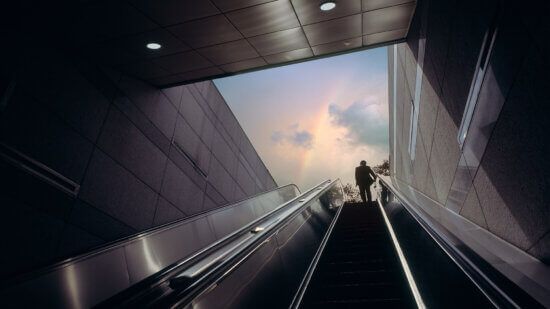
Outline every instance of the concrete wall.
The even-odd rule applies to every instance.
[[[434,200],[442,207],[449,209],[547,264],[550,260],[550,197],[548,185],[550,144],[546,137],[550,129],[547,114],[550,98],[547,86],[547,75],[550,63],[547,38],[549,23],[542,13],[548,10],[548,4],[532,3],[515,4],[504,1],[432,1],[420,1],[407,42],[397,45],[397,59],[393,61],[394,49],[390,46],[390,104],[391,164],[395,168],[392,176]],[[459,145],[457,138],[485,33],[493,22],[498,30],[469,130],[463,147]],[[420,91],[418,128],[414,160],[408,150],[410,136],[412,104],[416,91]],[[424,43],[425,51],[421,71],[421,87],[417,89],[417,66],[421,59],[419,51]]]
[[[276,184],[221,95],[211,81],[160,90],[142,82],[98,66],[72,53],[48,47],[47,42],[30,41],[11,51],[10,57],[2,57],[2,77],[4,82],[0,112],[0,140],[3,154],[11,152],[9,156],[0,156],[0,203],[3,209],[0,218],[3,241],[0,272],[3,279],[137,232],[247,197],[274,188]],[[19,158],[30,158],[35,164],[41,164],[79,188],[77,194],[69,194],[29,172],[11,160],[14,150],[20,153]]]

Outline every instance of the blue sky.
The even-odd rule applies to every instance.
[[[344,183],[353,181],[354,168],[362,158],[372,165],[378,164],[388,157],[387,48],[379,48],[311,61],[222,78],[214,81],[256,149],[279,185],[295,183],[303,190],[327,179],[341,178]]]

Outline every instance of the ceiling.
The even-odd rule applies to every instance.
[[[287,63],[396,41],[405,38],[416,4],[414,0],[336,0],[336,8],[324,13],[319,7],[322,1],[312,0],[139,0],[110,1],[88,1],[72,14],[70,31],[72,36],[87,53],[101,62],[133,76],[161,87],[186,83],[197,80],[233,74],[243,71]],[[151,42],[162,44],[159,50],[151,50],[144,47]]]

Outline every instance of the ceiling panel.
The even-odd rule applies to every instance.
[[[148,79],[151,83],[157,86],[171,85],[172,84],[181,83],[181,80],[194,80],[203,78],[209,76],[216,76],[224,73],[222,70],[216,67],[209,67],[211,68],[206,68],[192,71],[184,73],[161,77]]]
[[[301,28],[295,28],[276,32],[250,38],[249,41],[262,56],[309,47],[308,42]]]
[[[392,41],[404,38],[406,36],[408,29],[398,29],[400,30],[395,30],[378,33],[363,36],[363,43],[365,46],[370,45],[382,43],[390,41]]]
[[[181,73],[194,70],[212,66],[210,62],[198,53],[194,51],[185,52],[166,56],[153,59],[153,62],[171,73]]]
[[[303,49],[295,50],[282,53],[265,56],[264,59],[270,64],[275,64],[293,61],[310,57],[314,56],[310,48],[305,48]]]
[[[137,9],[127,3],[115,1],[101,1],[90,3],[79,8],[73,17],[74,22],[66,28],[75,41],[84,42],[93,42],[104,41],[111,38],[148,31],[158,28],[158,25],[149,19]]]
[[[414,0],[362,0],[362,9],[363,11],[367,11],[374,10],[382,8],[394,6],[406,3],[415,2]]]
[[[186,21],[200,18],[217,14],[219,13],[219,11],[210,0],[131,0],[131,3],[143,12],[155,22],[162,26],[166,26],[181,23]]]
[[[363,13],[363,34],[370,34],[383,32],[393,30],[408,28],[412,16],[414,12],[415,2],[406,4],[390,7]]]
[[[303,27],[305,33],[309,41],[312,46],[333,42],[355,37],[359,37],[362,35],[361,28],[361,14],[357,14],[351,16],[309,25]]]
[[[231,12],[226,14],[231,21],[246,37],[250,37],[267,33],[298,27],[300,26],[291,4],[288,0],[279,0],[243,9]]]
[[[228,64],[220,66],[223,71],[230,73],[246,70],[253,68],[262,66],[267,64],[265,60],[262,58],[253,58],[255,59],[250,59],[238,62]]]
[[[319,6],[322,0],[96,0],[92,1],[76,1],[74,15],[66,16],[61,20],[73,21],[66,26],[69,35],[85,54],[104,64],[160,86],[184,83],[194,80],[276,65],[375,46],[405,38],[417,2],[410,0],[338,0],[333,11],[322,12]],[[157,50],[150,50],[144,47],[149,42],[159,43],[163,46]]]
[[[344,51],[346,50],[358,48],[362,46],[362,37],[358,37],[354,38],[330,43],[319,45],[312,47],[313,52],[316,56]]]
[[[114,40],[111,42],[107,42],[108,45],[114,46],[129,53],[136,55],[141,58],[153,58],[185,51],[190,50],[190,48],[179,39],[166,30],[162,29],[156,29],[158,30],[151,31]],[[148,43],[156,43],[161,44],[162,48],[155,50],[144,48]]]
[[[238,40],[240,41],[235,41],[204,48],[198,50],[200,53],[212,62],[217,65],[221,65],[240,61],[248,59],[255,58],[259,56],[252,46],[245,40]]]
[[[227,42],[244,38],[223,14],[213,16],[197,20],[174,26],[168,28],[168,30],[176,35],[186,43],[194,48],[198,48]]]
[[[256,5],[273,1],[275,0],[212,0],[217,7],[224,12],[226,12],[239,9]]]
[[[337,18],[361,13],[361,0],[353,0],[339,1],[334,9],[330,11],[320,11],[320,5],[321,1],[301,0],[292,0],[292,3],[296,11],[298,17],[302,25],[305,25]]]

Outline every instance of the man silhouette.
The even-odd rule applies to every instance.
[[[365,191],[368,198],[369,204],[372,200],[370,189],[370,187],[376,178],[376,174],[372,170],[370,166],[367,166],[367,162],[363,159],[360,163],[360,166],[356,167],[355,172],[356,185],[359,186],[360,195],[364,203],[368,202],[365,195]]]

